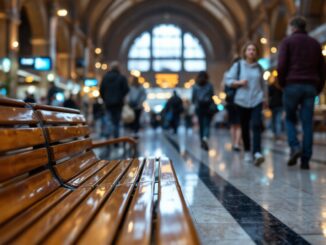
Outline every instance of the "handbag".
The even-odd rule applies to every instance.
[[[127,104],[125,104],[122,109],[122,115],[121,115],[123,123],[128,124],[132,123],[133,121],[134,123],[135,117],[135,113],[133,109]]]
[[[233,104],[234,102],[235,97],[237,89],[238,88],[234,88],[230,86],[225,86],[224,91],[226,95],[225,101],[230,104]],[[239,60],[237,63],[237,78],[238,80],[240,79],[241,65]]]

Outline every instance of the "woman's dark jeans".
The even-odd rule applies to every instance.
[[[239,116],[240,114],[240,121],[242,133],[242,137],[245,151],[251,151],[251,139],[250,126],[253,133],[253,153],[260,152],[261,152],[261,145],[262,121],[262,103],[261,103],[256,106],[252,108],[247,108],[237,105]]]

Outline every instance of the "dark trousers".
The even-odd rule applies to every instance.
[[[292,151],[296,151],[302,147],[302,161],[309,161],[312,155],[313,143],[313,124],[314,102],[315,98],[317,94],[316,89],[314,86],[306,84],[292,84],[285,87],[283,97],[284,102],[284,106],[286,113],[286,125],[288,140],[289,145]],[[300,143],[297,137],[297,131],[296,127],[297,121],[297,112],[299,111],[302,126],[303,134],[303,139],[302,146],[300,146]]]
[[[109,120],[109,135],[112,136],[112,134],[114,138],[118,138],[119,136],[120,122],[121,120],[122,106],[117,106],[115,107],[107,107],[108,116]]]
[[[197,115],[199,123],[200,139],[202,140],[204,138],[209,138],[210,132],[210,127],[211,119],[212,117],[206,113],[199,111],[197,111]]]
[[[140,120],[142,109],[133,109],[135,114],[135,119],[133,123],[132,124],[132,128],[135,133],[137,133],[139,131],[140,127]]]
[[[240,121],[242,133],[242,137],[245,151],[251,151],[251,136],[250,127],[253,134],[253,153],[260,152],[261,152],[261,143],[262,121],[262,103],[261,103],[256,106],[252,108],[247,108],[239,106],[237,106],[239,115],[240,117]]]

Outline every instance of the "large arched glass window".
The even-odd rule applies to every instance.
[[[128,53],[128,70],[139,70],[143,72],[147,72],[151,71],[158,72],[177,72],[182,71],[193,72],[197,72],[201,70],[206,70],[206,56],[203,48],[198,39],[189,32],[185,32],[180,28],[171,24],[162,24],[155,27],[150,31],[146,31],[136,38]]]

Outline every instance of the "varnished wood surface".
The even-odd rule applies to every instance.
[[[36,124],[38,121],[34,114],[33,110],[24,108],[10,107],[0,106],[0,124],[4,125],[23,124]]]
[[[154,182],[145,182],[139,184],[136,191],[132,201],[129,207],[128,206],[128,211],[122,227],[118,234],[117,244],[121,245],[128,244],[128,245],[137,244],[145,245],[150,244],[151,240],[152,226],[152,217],[154,205],[153,196],[154,198]]]
[[[85,136],[89,135],[90,131],[90,129],[86,126],[70,126],[72,127],[64,126],[59,126],[57,127],[47,127],[47,129],[49,133],[50,141],[52,143],[61,140],[73,138],[78,137]]]
[[[28,227],[30,227],[34,224],[36,220],[46,214],[51,208],[59,203],[65,197],[72,191],[64,188],[59,188],[48,196],[29,208],[24,211],[9,222],[4,225],[0,227],[0,244],[6,244],[15,238],[20,234]]]
[[[155,239],[157,244],[176,244],[185,245],[200,244],[196,231],[192,222],[186,206],[180,191],[177,186],[176,183],[170,182],[170,184],[159,185],[159,197],[157,213],[157,217],[158,219],[156,229],[156,235]]]
[[[38,113],[40,113],[42,119],[45,123],[54,124],[60,123],[71,124],[75,124],[84,123],[86,122],[85,117],[81,114],[67,113],[63,112],[49,111],[43,110],[39,110]]]
[[[128,169],[128,171],[127,171],[119,182],[118,184],[121,185],[125,185],[134,183],[139,176],[141,170],[144,163],[144,160],[142,159],[134,159],[131,165]]]
[[[56,145],[51,147],[53,154],[53,159],[56,161],[68,156],[71,156],[84,151],[91,148],[91,140],[89,139],[84,139],[82,140],[72,141],[72,142]]]
[[[91,188],[81,188],[74,191],[56,205],[48,212],[35,222],[26,230],[21,234],[14,239],[13,244],[36,244],[43,243],[44,239],[49,235],[52,230],[62,224],[63,220],[71,214],[78,206],[82,202],[83,202],[88,195],[92,190]],[[67,244],[64,239],[64,237],[58,237],[62,240],[58,244]],[[91,201],[88,205],[92,205]],[[78,222],[78,218],[74,221]],[[87,200],[93,201],[89,199]]]
[[[115,236],[124,214],[127,207],[128,202],[132,192],[133,185],[125,185],[116,187],[115,189],[98,213],[91,224],[82,236],[78,241],[78,244],[82,244],[86,245],[93,244],[101,245],[107,244],[111,244]],[[58,237],[61,234],[57,234]]]
[[[33,104],[33,108],[36,110],[41,110],[52,111],[68,113],[80,114],[80,111],[76,109],[68,108],[64,107],[60,107],[45,105],[37,104]]]
[[[84,183],[80,186],[83,187],[87,187],[91,186],[92,187],[101,183],[116,167],[117,166],[120,164],[120,161],[116,160],[112,160],[114,161],[111,161],[107,164],[102,169],[92,176]]]
[[[107,177],[101,182],[100,186],[107,186],[116,185],[121,178],[126,172],[130,166],[132,162],[132,160],[125,160],[121,161]]]
[[[49,235],[45,241],[46,244],[54,244],[52,245],[61,244],[70,244],[74,243],[83,230],[96,213],[100,207],[102,203],[106,200],[110,193],[113,187],[98,187],[91,192],[89,196],[72,212],[68,216],[63,223],[60,224],[56,230]],[[96,236],[98,236],[100,232],[97,229]],[[97,244],[96,242],[92,241],[93,242],[88,244]],[[109,227],[111,226],[107,226],[106,229]]]
[[[49,171],[44,171],[25,180],[11,185],[0,189],[0,225],[8,219],[16,214],[21,211],[24,210],[50,193],[59,187],[59,183],[53,179]]]
[[[176,177],[174,172],[173,167],[170,160],[167,158],[164,158],[160,159],[159,175],[160,175],[159,179],[161,183],[165,183],[174,182],[176,181]]]
[[[27,172],[43,165],[46,165],[48,162],[48,156],[47,151],[45,148],[41,148],[36,150],[5,156],[0,156],[0,182],[3,181],[7,180],[11,178]]]
[[[74,186],[78,186],[82,184],[87,180],[93,176],[99,171],[101,171],[103,167],[107,165],[109,162],[106,160],[102,160],[97,162],[77,176],[68,182],[70,184]],[[94,184],[95,186],[95,183]]]
[[[0,140],[1,142],[0,147],[0,151],[5,151],[23,148],[25,147],[36,146],[34,145],[44,144],[44,138],[43,133],[41,128],[21,128],[13,129],[9,128],[7,129],[0,129]]]
[[[72,158],[71,159],[57,165],[55,167],[60,177],[65,181],[67,181],[76,176],[98,161],[98,160],[94,153],[90,151],[82,155]]]
[[[145,161],[144,167],[142,172],[141,177],[139,181],[140,183],[147,182],[154,182],[155,180],[155,168],[156,160],[153,158],[147,158]]]
[[[25,107],[26,105],[26,103],[20,100],[8,98],[6,97],[2,98],[0,98],[0,105],[12,106],[19,107]]]

